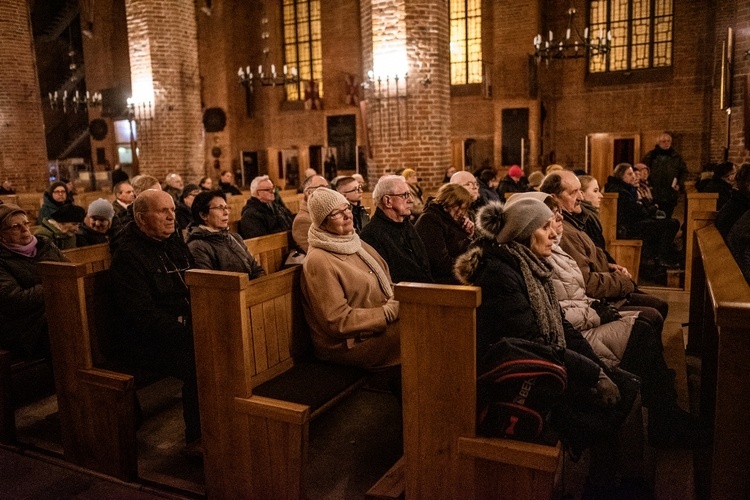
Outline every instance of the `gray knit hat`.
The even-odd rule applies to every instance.
[[[308,201],[308,208],[311,218],[313,224],[319,228],[325,219],[333,210],[342,205],[350,203],[341,193],[331,189],[321,187],[312,192]]]
[[[88,209],[87,216],[91,217],[96,216],[108,219],[111,222],[114,216],[114,209],[110,202],[102,198],[99,198],[89,204]]]
[[[532,197],[525,197],[504,206],[497,202],[491,202],[480,210],[477,217],[477,230],[480,235],[497,240],[500,243],[507,243],[511,241],[523,241],[531,237],[533,232],[544,225],[553,215],[551,210],[541,201]]]

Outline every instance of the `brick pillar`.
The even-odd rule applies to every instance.
[[[374,77],[365,93],[367,101],[369,134],[372,157],[368,162],[369,183],[373,184],[382,174],[395,172],[398,168],[413,168],[421,178],[423,187],[430,188],[438,186],[451,162],[450,137],[449,18],[448,2],[441,0],[361,0],[362,23],[363,59],[365,72],[373,69]],[[403,78],[403,71],[408,71],[408,79]],[[397,82],[394,73],[400,73]]]
[[[126,0],[126,9],[133,98],[136,104],[151,100],[154,104],[152,111],[147,111],[145,120],[141,114],[138,125],[140,156],[140,173],[152,175],[162,180],[168,172],[176,172],[182,175],[185,181],[197,181],[203,174],[203,149],[197,38],[194,2],[190,0]]]
[[[47,185],[47,158],[42,109],[28,5],[26,0],[3,0],[0,4],[0,83],[0,182],[9,178],[19,192],[24,191],[43,190]]]

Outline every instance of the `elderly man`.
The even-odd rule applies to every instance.
[[[563,213],[563,232],[560,247],[576,261],[583,275],[587,296],[599,299],[610,299],[620,310],[641,310],[641,317],[650,322],[656,332],[661,333],[664,319],[668,312],[668,304],[660,298],[637,291],[636,285],[627,269],[617,264],[609,263],[603,250],[597,247],[584,230],[581,221],[574,215],[582,213],[580,203],[583,198],[580,181],[572,171],[563,170],[554,172],[546,177],[540,188],[542,192],[550,194],[558,201]]]
[[[239,231],[242,237],[247,239],[285,231],[291,230],[294,216],[284,205],[275,200],[273,181],[265,175],[254,178],[250,186],[251,196],[242,210]]]
[[[175,231],[175,205],[170,195],[164,191],[148,190],[140,194],[133,203],[134,224],[130,224],[122,231],[117,248],[113,254],[110,271],[115,310],[115,318],[120,328],[115,342],[120,361],[135,369],[142,369],[179,378],[183,381],[183,412],[186,442],[190,445],[198,442],[200,435],[196,374],[188,289],[184,280],[184,272],[193,266],[193,259],[187,246]]]
[[[176,173],[169,173],[165,179],[165,185],[164,190],[171,195],[176,205],[180,197],[184,187],[184,183],[180,175]]]
[[[473,202],[469,209],[468,216],[474,222],[476,214],[480,208],[488,202],[480,197],[479,184],[473,174],[467,171],[459,171],[451,176],[450,183],[453,184],[457,184],[467,189],[472,196]]]
[[[423,242],[409,220],[412,204],[411,193],[405,179],[399,175],[387,175],[380,178],[373,192],[373,199],[377,208],[370,223],[362,230],[361,238],[377,250],[389,266],[392,282],[410,281],[430,283],[434,281],[431,275],[428,256]]]
[[[234,195],[242,195],[241,191],[233,184],[234,177],[232,171],[223,171],[220,175],[219,187],[225,194]]]
[[[114,210],[111,204],[103,198],[99,198],[89,204],[86,216],[76,235],[76,246],[80,247],[103,243],[107,243],[107,233],[111,225],[114,214]]]
[[[363,188],[362,184],[353,176],[343,176],[336,182],[335,189],[344,196],[351,205],[355,231],[359,235],[362,230],[370,221],[370,217],[365,207],[361,203]]]
[[[295,242],[301,250],[307,253],[308,249],[308,232],[312,222],[308,207],[308,200],[315,190],[321,187],[328,187],[328,182],[321,176],[314,174],[306,178],[302,185],[303,195],[303,199],[300,203],[299,210],[292,223],[292,235]]]
[[[650,178],[654,200],[665,213],[667,218],[671,218],[674,210],[678,202],[680,189],[684,189],[684,183],[687,177],[688,170],[684,160],[672,147],[672,137],[666,133],[659,135],[658,143],[653,150],[646,154],[641,161],[651,169]]]

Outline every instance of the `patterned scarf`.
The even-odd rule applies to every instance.
[[[378,263],[366,250],[362,248],[361,241],[358,235],[354,232],[348,235],[336,235],[320,229],[313,224],[310,227],[308,233],[308,242],[310,248],[319,248],[334,253],[348,255],[357,254],[374,273],[377,277],[381,289],[385,295],[389,298],[393,297],[393,291],[391,286],[389,277]]]
[[[566,346],[559,304],[557,300],[551,278],[552,270],[527,247],[515,241],[507,243],[507,249],[517,260],[527,288],[531,307],[534,313],[538,329],[548,343],[564,347]]]

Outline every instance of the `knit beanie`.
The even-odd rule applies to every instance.
[[[86,215],[86,211],[82,207],[68,203],[56,210],[56,211],[48,218],[60,223],[75,222],[82,223]]]
[[[338,207],[349,203],[347,199],[340,193],[334,190],[325,187],[321,187],[312,192],[308,200],[308,208],[311,218],[313,224],[319,229],[324,220],[332,211]]]
[[[96,216],[108,219],[111,222],[114,216],[114,210],[110,202],[102,198],[99,198],[89,204],[87,216],[92,217]]]
[[[524,241],[531,237],[533,232],[544,225],[552,216],[552,212],[542,201],[530,197],[526,197],[513,203],[509,203],[504,206],[497,202],[492,202],[483,207],[479,212],[476,221],[478,233],[485,237],[492,238],[501,243],[507,243],[511,241]]]
[[[523,177],[524,173],[522,169],[517,165],[514,165],[510,167],[508,171],[508,175],[513,178],[519,178]]]
[[[11,216],[17,213],[27,213],[17,205],[8,203],[3,203],[5,204],[0,204],[0,228],[3,228],[7,219]]]

